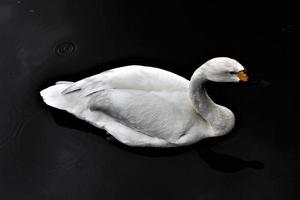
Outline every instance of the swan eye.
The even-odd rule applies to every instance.
[[[232,75],[236,75],[238,76],[242,73],[245,73],[246,71],[247,70],[243,70],[241,71],[237,71],[239,72],[234,71],[228,72]]]

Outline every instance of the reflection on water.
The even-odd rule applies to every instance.
[[[186,147],[168,148],[156,148],[134,147],[130,147],[123,144],[112,138],[103,130],[97,128],[82,120],[81,120],[66,112],[52,108],[51,109],[51,113],[56,123],[61,126],[71,128],[98,135],[105,138],[114,145],[115,145],[124,150],[138,154],[151,157],[160,157],[183,153],[189,151],[196,149],[200,158],[204,161],[213,169],[221,172],[230,173],[236,172],[244,169],[249,168],[257,170],[263,169],[264,165],[262,162],[254,160],[248,161],[238,158],[234,156],[220,153],[213,151],[211,147],[213,145],[211,141],[216,140],[216,138],[212,138],[201,141],[197,144]],[[232,137],[233,133],[230,137]]]
[[[201,158],[206,162],[207,162],[210,167],[218,171],[229,173],[231,173],[239,171],[248,168],[259,170],[264,168],[264,164],[262,162],[254,160],[248,161],[233,156],[215,152],[209,147],[210,146],[205,144],[203,145],[199,144],[198,153]]]

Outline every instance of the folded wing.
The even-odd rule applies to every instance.
[[[164,139],[170,142],[175,141],[191,127],[192,125],[191,113],[189,109],[186,97],[186,93],[177,91],[168,94],[160,92],[123,89],[107,89],[93,95],[89,103],[90,110],[94,112],[102,112],[112,117],[118,122],[139,132],[149,136]],[[178,105],[180,102],[181,106]]]
[[[186,79],[173,73],[157,68],[140,66],[136,65],[130,65],[132,66],[121,67],[106,71],[97,75],[92,76],[74,83],[63,91],[63,94],[66,94],[80,91],[81,96],[88,96],[96,92],[106,89],[131,89],[149,91],[160,91],[165,90],[169,91],[180,90],[188,90],[189,81]]]

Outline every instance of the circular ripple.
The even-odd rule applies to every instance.
[[[22,118],[22,114],[11,104],[11,106],[7,106],[3,108],[2,107],[2,112],[5,116],[0,122],[0,150],[6,146],[15,136],[18,131],[21,127],[23,122]]]
[[[52,120],[47,121],[48,116],[42,116],[46,113],[40,113],[35,115],[30,119],[25,122],[18,130],[17,134],[11,142],[11,152],[13,157],[19,162],[23,164],[35,167],[42,170],[55,170],[61,168],[69,168],[75,166],[78,160],[80,159],[84,152],[82,141],[84,136],[79,135],[70,133],[70,131],[56,126]]]
[[[57,55],[65,57],[69,57],[74,55],[75,51],[77,50],[77,46],[72,42],[63,42],[59,44],[58,44],[55,49],[55,50],[57,54]]]

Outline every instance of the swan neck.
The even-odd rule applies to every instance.
[[[214,103],[213,101],[208,95],[205,88],[205,84],[208,79],[206,78],[205,71],[200,68],[196,70],[191,79],[190,84],[190,88],[189,93],[191,101],[195,111],[210,125],[212,131],[208,131],[208,136],[210,137],[219,136],[223,135],[227,133],[233,128],[235,121],[234,115],[230,110],[223,106]]]
[[[206,118],[212,109],[216,107],[216,105],[208,95],[205,88],[205,84],[207,81],[207,79],[204,72],[201,68],[201,67],[196,70],[191,79],[190,86],[190,98],[192,101],[193,106],[196,111],[204,118]]]

